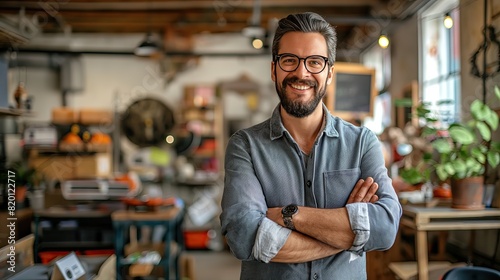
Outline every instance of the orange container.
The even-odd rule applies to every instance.
[[[209,239],[208,235],[208,231],[184,231],[184,237],[185,245],[186,249],[207,249]]]
[[[41,260],[42,264],[47,264],[51,262],[53,260],[58,257],[62,257],[67,255],[72,252],[70,251],[44,251],[46,252],[41,252],[38,254]],[[79,252],[75,252],[76,255],[79,255]]]
[[[114,254],[114,250],[112,249],[97,249],[95,250],[84,250],[83,253],[84,255],[101,256],[110,256]]]

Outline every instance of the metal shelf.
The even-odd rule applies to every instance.
[[[22,110],[7,108],[0,108],[0,116],[21,116],[23,112]]]

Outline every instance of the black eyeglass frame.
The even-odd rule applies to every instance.
[[[319,55],[311,55],[304,58],[291,53],[281,53],[283,54],[278,54],[274,56],[274,61],[280,68],[281,69],[286,72],[293,72],[297,70],[300,65],[300,59],[301,60],[303,60],[306,70],[312,74],[317,74],[321,73],[325,69],[327,65],[330,66],[330,65],[328,57],[323,56]],[[314,72],[310,71],[308,67],[307,68],[306,60],[312,57],[317,57],[321,58],[325,61],[325,65],[323,67],[320,71]],[[292,70],[284,70],[279,61],[282,56],[291,56],[296,57],[299,61],[297,64],[296,68]]]

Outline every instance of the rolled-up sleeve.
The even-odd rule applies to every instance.
[[[349,251],[358,255],[361,255],[364,247],[370,236],[370,225],[368,211],[367,207],[367,203],[354,203],[346,205],[347,210],[349,218],[351,224],[351,228],[355,235],[355,238],[352,246]]]
[[[260,261],[267,263],[271,261],[276,255],[283,246],[291,232],[291,230],[283,227],[272,221],[266,218],[264,218],[258,230],[255,242],[253,249],[253,254],[254,258]]]

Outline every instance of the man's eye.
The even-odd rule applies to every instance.
[[[296,62],[296,59],[292,58],[285,58],[281,61],[284,63],[291,64]]]

